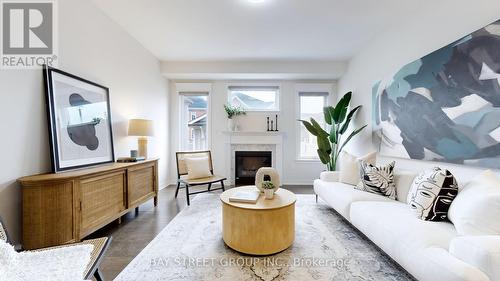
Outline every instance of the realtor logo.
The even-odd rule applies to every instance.
[[[19,1],[1,1],[2,24],[1,33],[2,40],[1,65],[2,68],[39,68],[46,64],[50,66],[56,66],[55,64],[57,57],[55,53],[55,22],[56,10],[54,1],[33,1],[29,2]]]

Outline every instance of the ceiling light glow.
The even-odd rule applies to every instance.
[[[266,0],[248,0],[248,2],[253,3],[262,3]]]

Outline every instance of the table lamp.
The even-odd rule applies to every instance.
[[[153,121],[144,119],[130,119],[129,121],[128,136],[138,136],[138,156],[147,158],[147,144],[148,140],[147,137],[154,136]]]

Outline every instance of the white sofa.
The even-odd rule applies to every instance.
[[[314,188],[315,194],[333,208],[373,242],[417,279],[423,281],[500,281],[500,236],[459,236],[452,223],[444,222],[430,222],[417,219],[405,202],[412,182],[416,174],[409,172],[397,172],[395,176],[398,198],[397,202],[386,197],[358,190],[351,185],[338,182],[338,172],[323,172],[320,178],[314,181]]]

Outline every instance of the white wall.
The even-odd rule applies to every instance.
[[[379,35],[373,40],[358,54],[351,60],[347,72],[339,82],[339,92],[343,93],[351,89],[354,93],[352,104],[362,104],[363,108],[356,121],[358,125],[364,123],[370,124],[361,137],[356,140],[347,150],[360,155],[375,149],[371,143],[371,90],[374,83],[396,71],[401,67],[470,33],[500,18],[500,0],[483,0],[469,1],[443,0],[433,2],[431,6],[423,6],[420,11],[410,11],[406,20],[397,24],[391,29]],[[450,169],[458,179],[463,181],[478,173],[481,169],[466,166],[399,159],[393,159],[397,162],[396,166],[403,169],[419,170],[436,165]],[[380,162],[388,162],[390,158],[382,158]]]
[[[313,81],[304,82],[287,80],[279,81],[260,81],[248,80],[228,81],[203,81],[198,83],[209,83],[211,89],[209,100],[209,121],[210,147],[213,157],[215,172],[223,176],[230,167],[230,163],[226,163],[226,155],[225,136],[222,132],[227,130],[227,117],[223,107],[227,100],[228,93],[227,89],[229,85],[246,85],[250,84],[271,85],[280,85],[280,96],[279,131],[284,132],[283,157],[283,167],[282,184],[311,184],[314,179],[318,177],[319,173],[325,169],[323,164],[318,161],[308,162],[296,160],[296,138],[298,119],[296,104],[298,103],[298,94],[296,90],[296,84],[310,83],[317,84]],[[274,117],[275,113],[259,112],[248,112],[247,115],[238,117],[238,123],[241,131],[266,131],[266,116]],[[172,134],[178,134],[179,130],[179,101],[175,82],[171,81],[170,85],[171,125],[169,129]],[[171,142],[171,157],[169,181],[172,185],[176,180],[175,151],[179,151],[179,142],[177,138],[173,138]],[[331,93],[330,97],[333,101],[336,97],[335,92],[336,83],[330,82]]]
[[[130,149],[136,148],[136,139],[126,136],[127,119],[137,117],[146,118],[155,120],[156,137],[150,141],[150,155],[161,157],[160,166],[160,187],[164,186],[167,180],[167,166],[168,146],[167,135],[168,113],[168,82],[161,76],[159,61],[89,1],[75,0],[58,1],[59,17],[59,68],[66,71],[106,86],[110,88],[110,92],[116,156],[127,156]],[[21,235],[21,198],[20,188],[16,181],[18,177],[39,173],[49,172],[50,166],[49,149],[43,83],[41,70],[0,70],[0,91],[2,99],[0,106],[0,147],[3,161],[0,162],[0,215],[4,219],[10,233],[18,242]]]
[[[185,80],[203,80],[235,80],[239,79],[252,80],[264,79],[289,80],[298,80],[302,79],[315,80],[337,80],[344,74],[347,68],[347,61],[320,61],[315,61],[197,61],[199,62],[185,61],[180,62],[172,61],[162,61],[161,66],[162,74],[170,79]]]

